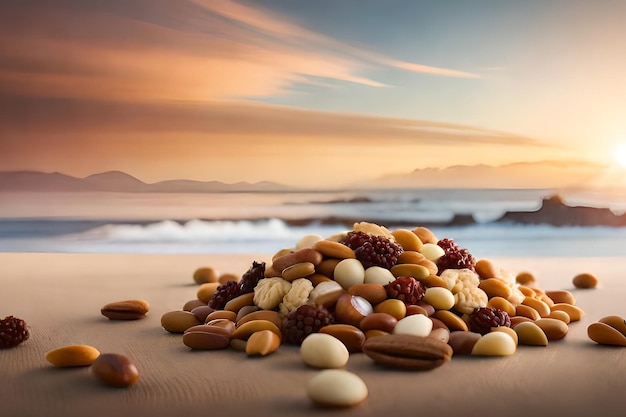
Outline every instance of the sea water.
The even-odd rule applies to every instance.
[[[136,253],[213,254],[238,253],[273,253],[281,249],[292,247],[303,236],[311,234],[327,237],[346,230],[346,223],[323,220],[331,218],[360,219],[377,222],[390,228],[428,225],[439,238],[452,238],[459,246],[467,248],[475,257],[504,256],[626,256],[626,228],[596,227],[557,227],[549,225],[519,225],[493,222],[507,211],[534,211],[540,207],[542,199],[555,193],[550,190],[422,190],[332,191],[285,193],[207,193],[203,194],[99,193],[0,193],[0,252]],[[579,193],[562,194],[568,204],[611,208],[617,213],[624,212],[626,205],[620,194]],[[465,226],[441,226],[456,214],[471,214],[478,222]]]

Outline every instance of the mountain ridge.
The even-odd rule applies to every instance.
[[[87,192],[91,191],[112,192],[128,192],[145,193],[150,192],[173,193],[249,192],[272,191],[286,191],[295,189],[283,184],[267,181],[261,181],[256,183],[240,182],[230,184],[218,181],[202,181],[179,179],[160,181],[153,183],[146,183],[123,171],[108,171],[89,175],[81,178],[57,172],[48,172],[21,170],[19,171],[0,171],[0,192],[12,191],[53,192]]]

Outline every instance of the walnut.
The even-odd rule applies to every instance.
[[[522,303],[525,297],[523,293],[518,289],[519,285],[516,280],[516,275],[511,273],[507,271],[502,268],[497,268],[496,278],[498,278],[506,282],[510,286],[511,290],[511,295],[506,299],[510,302],[515,306],[516,306]]]
[[[290,312],[307,303],[309,298],[310,293],[314,287],[310,280],[304,278],[300,278],[291,282],[291,287],[288,293],[283,298],[282,302],[279,306],[279,310],[281,314],[286,315]]]
[[[445,282],[448,289],[454,294],[455,304],[454,308],[461,313],[471,314],[475,309],[479,308],[486,307],[488,300],[487,294],[477,286],[481,280],[476,272],[466,269],[447,269],[442,272],[440,276]]]
[[[260,280],[254,289],[254,296],[253,300],[255,305],[261,309],[272,310],[279,306],[286,294],[290,291],[292,284],[280,277],[275,277],[271,278],[267,278]]]

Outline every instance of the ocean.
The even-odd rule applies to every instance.
[[[554,194],[554,190],[430,189],[411,190],[331,191],[279,193],[213,193],[195,194],[101,193],[0,193],[0,252],[136,253],[181,254],[274,253],[281,249],[293,247],[301,237],[310,234],[326,237],[347,230],[347,224],[337,219],[351,219],[377,222],[391,229],[427,226],[440,238],[451,238],[478,258],[494,256],[586,256],[603,257],[626,256],[626,227],[560,227],[548,225],[524,225],[493,222],[507,211],[535,211],[541,206],[542,199]],[[609,208],[619,215],[626,210],[626,202],[618,192],[559,192],[567,204]],[[473,216],[477,223],[463,226],[445,226],[452,217],[460,214]]]

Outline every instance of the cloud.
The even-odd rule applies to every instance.
[[[289,19],[274,12],[265,11],[249,7],[230,0],[191,0],[213,12],[262,32],[280,39],[289,40],[300,40],[315,46],[340,53],[346,53],[360,59],[374,64],[393,67],[412,72],[422,73],[446,77],[473,78],[479,78],[479,75],[463,71],[424,65],[395,59],[363,49],[357,48],[313,31],[295,23],[289,22]]]
[[[286,107],[242,102],[195,102],[137,103],[49,98],[28,98],[0,94],[0,121],[5,132],[26,137],[35,137],[51,131],[58,135],[66,134],[90,136],[96,133],[123,136],[175,133],[181,135],[203,135],[207,140],[230,137],[234,144],[247,142],[251,138],[260,138],[282,144],[289,143],[293,145],[308,138],[322,143],[337,145],[338,139],[346,146],[376,144],[411,144],[469,146],[473,144],[491,144],[513,146],[545,146],[532,138],[494,130],[451,123],[294,109]]]
[[[267,97],[289,93],[292,86],[298,83],[316,84],[312,79],[329,79],[372,87],[386,87],[386,83],[366,76],[367,70],[379,65],[444,76],[470,77],[474,74],[404,62],[348,45],[310,30],[278,14],[223,0],[190,2],[159,0],[110,1],[105,6],[101,2],[58,0],[50,3],[26,2],[11,3],[0,17],[0,91],[37,96],[91,98],[134,101],[151,100],[195,100],[204,101],[228,99],[235,97]]]

